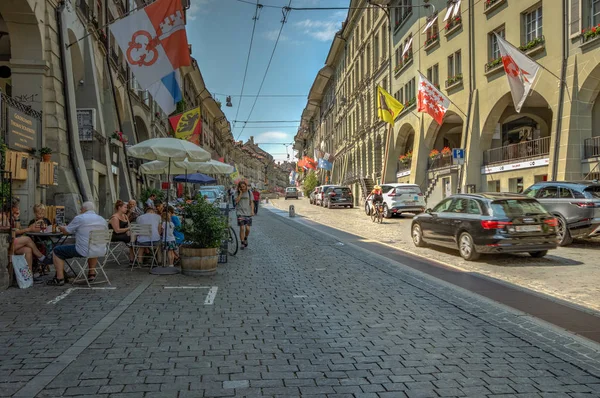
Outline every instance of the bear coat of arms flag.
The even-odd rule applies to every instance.
[[[186,140],[195,143],[196,145],[200,145],[200,140],[202,125],[200,108],[195,108],[180,114],[176,115],[169,118],[170,123],[174,131],[174,137],[180,139]]]
[[[531,59],[501,37],[501,36],[494,32],[498,45],[505,71],[509,84],[516,112],[519,113],[529,93],[541,66]]]
[[[148,90],[156,84],[165,86],[175,99],[181,99],[180,88],[180,81],[176,91],[174,85],[177,81],[176,72],[181,66],[191,66],[191,60],[185,28],[185,20],[181,0],[159,0],[109,25],[110,30],[119,46],[123,51],[125,58],[142,90]],[[152,91],[159,92],[158,87]]]
[[[378,92],[377,96],[378,104],[378,117],[382,120],[388,123],[393,125],[395,119],[405,107],[391,95],[382,88],[383,87],[378,86],[377,88]]]

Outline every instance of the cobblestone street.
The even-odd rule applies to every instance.
[[[27,290],[11,289],[1,293],[0,396],[24,397],[219,397],[223,396],[272,397],[461,397],[600,397],[600,351],[598,346],[470,293],[348,244],[261,208],[249,239],[250,247],[220,267],[216,276],[204,278],[178,276],[158,277],[114,264],[109,271],[115,290],[93,290],[37,286]]]
[[[576,241],[572,245],[551,251],[545,258],[535,259],[527,254],[484,256],[477,262],[468,262],[462,259],[458,252],[441,248],[416,248],[411,239],[410,232],[412,215],[408,214],[384,220],[382,225],[373,224],[362,208],[346,209],[329,209],[310,205],[308,200],[288,201],[280,199],[272,201],[272,205],[287,211],[289,204],[294,204],[297,212],[300,216],[331,227],[348,232],[366,239],[381,242],[398,249],[447,264],[465,271],[487,276],[565,300],[600,312],[600,286],[597,282],[600,278],[600,268],[595,256],[600,253],[600,241]]]

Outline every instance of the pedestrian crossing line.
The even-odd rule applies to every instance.
[[[213,286],[209,291],[204,302],[204,305],[212,305],[214,302],[218,289],[218,287],[217,286]]]

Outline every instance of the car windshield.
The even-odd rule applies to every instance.
[[[350,189],[348,188],[336,188],[332,190],[338,195],[346,194],[350,193]]]
[[[528,216],[542,214],[546,214],[547,212],[541,204],[535,200],[519,199],[508,199],[506,200],[496,200],[491,203],[491,208],[492,216],[502,218],[511,218],[523,216]]]
[[[418,194],[422,192],[418,186],[398,186],[400,187],[396,187],[396,193],[397,195],[406,194]]]
[[[584,192],[588,194],[591,198],[596,199],[600,199],[600,186],[591,186],[584,189]]]
[[[216,198],[217,195],[215,191],[208,190],[206,191],[200,191],[200,195],[203,196],[208,196],[210,198]]]

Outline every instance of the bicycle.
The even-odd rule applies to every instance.
[[[227,239],[228,243],[227,249],[229,255],[234,256],[237,254],[238,248],[238,238],[233,227],[229,226],[229,234]]]
[[[381,204],[374,204],[374,208],[371,212],[371,218],[372,222],[377,222],[381,224],[383,220],[383,205]]]

